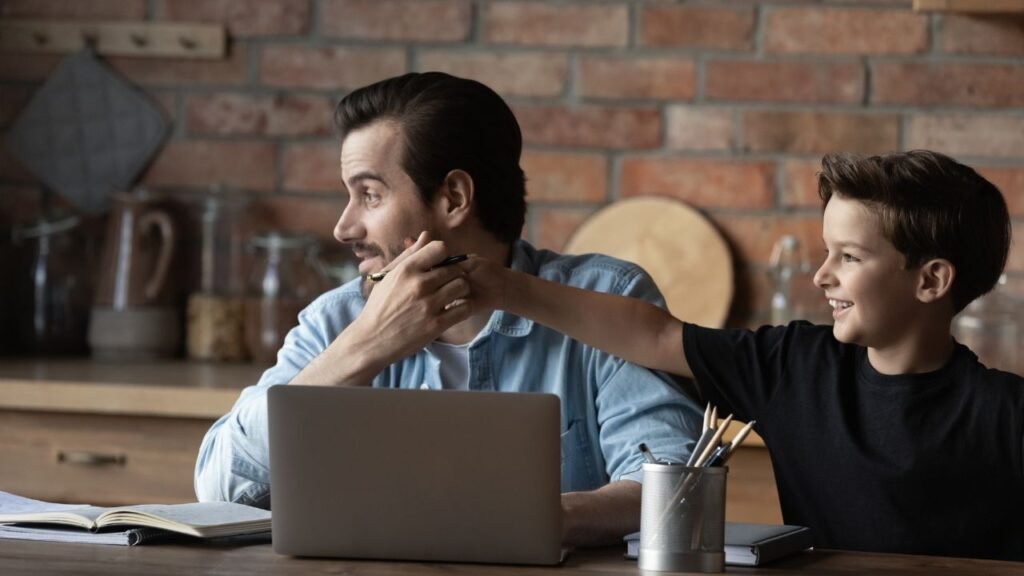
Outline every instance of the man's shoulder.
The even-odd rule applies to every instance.
[[[639,287],[649,287],[657,290],[650,276],[637,264],[602,254],[588,254],[572,255],[536,248],[521,240],[518,247],[517,263],[526,263],[522,270],[542,278],[580,288],[604,292],[621,293],[627,292]]]

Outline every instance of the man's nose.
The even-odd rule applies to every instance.
[[[350,201],[346,206],[339,218],[333,232],[335,239],[343,243],[350,243],[362,239],[364,235],[362,226],[356,213],[357,211],[352,208],[352,204]]]

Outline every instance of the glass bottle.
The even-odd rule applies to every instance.
[[[1019,322],[1019,303],[1006,292],[1007,277],[1004,273],[992,291],[968,304],[955,318],[953,324],[953,334],[957,341],[970,348],[987,367],[1016,373],[1019,369],[1022,328]]]
[[[250,355],[255,362],[269,365],[273,363],[288,331],[298,323],[297,314],[327,288],[317,260],[318,247],[315,239],[307,235],[270,232],[255,236],[250,242],[250,247],[254,254],[253,265],[245,307],[245,323],[246,341]]]
[[[783,235],[775,242],[770,259],[770,268],[769,272],[772,282],[772,293],[770,303],[770,324],[775,325],[784,325],[795,320],[805,320],[820,324],[831,324],[831,311],[820,289],[814,285],[813,278],[814,271],[808,261],[806,252],[797,237],[790,235]]]
[[[198,288],[189,295],[187,309],[186,349],[190,358],[217,361],[240,361],[246,358],[244,335],[244,299],[245,287],[242,218],[248,203],[243,197],[215,192],[204,198],[196,213],[196,221],[201,242],[198,252]]]
[[[34,355],[63,354],[83,354],[88,351],[86,335],[92,296],[92,284],[90,276],[90,252],[80,229],[81,222],[78,216],[71,215],[40,219],[34,223],[14,230],[12,236],[15,249],[20,251],[14,282],[17,321],[16,325],[21,351]]]

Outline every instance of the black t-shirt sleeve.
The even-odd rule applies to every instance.
[[[685,323],[683,333],[683,346],[687,361],[704,398],[717,407],[720,415],[733,414],[737,420],[748,421],[764,417],[764,412],[783,380],[785,350],[790,333],[797,327],[793,324],[787,326],[763,327],[756,330],[730,329],[711,329]]]

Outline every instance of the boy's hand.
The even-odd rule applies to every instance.
[[[508,303],[508,293],[515,273],[506,267],[494,261],[475,255],[470,255],[467,260],[458,265],[465,273],[470,286],[470,298],[475,312],[498,309],[506,311]]]

